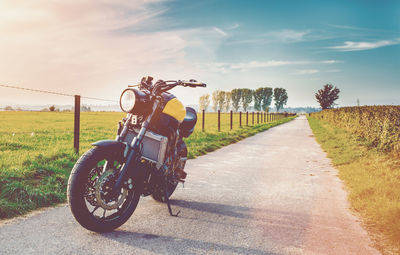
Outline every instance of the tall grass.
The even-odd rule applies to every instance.
[[[394,151],[400,154],[400,106],[364,106],[360,107],[344,107],[336,109],[329,109],[316,113],[312,113],[312,117],[314,117],[329,122],[338,127],[346,130],[365,138],[370,142],[372,146],[384,151]]]
[[[378,247],[384,254],[400,254],[400,158],[392,152],[384,152],[375,147],[372,147],[370,141],[344,129],[332,126],[330,122],[313,118],[309,118],[310,125],[316,138],[331,159],[333,164],[339,171],[339,177],[344,181],[349,193],[349,199],[352,206],[363,217],[365,225],[370,232]]]
[[[6,218],[21,214],[33,209],[65,201],[65,195],[68,176],[78,156],[73,153],[73,113],[55,112],[0,112],[0,218]],[[201,132],[201,117],[192,136],[185,140],[188,145],[190,159],[249,136],[291,119],[287,118],[271,123],[251,127],[239,128],[237,123],[231,132],[229,118],[225,113],[222,118],[222,132],[217,132],[216,118],[212,115],[206,117],[206,132]],[[114,139],[118,121],[124,117],[123,113],[91,112],[93,113],[81,113],[80,154],[90,148],[93,142],[103,139]]]

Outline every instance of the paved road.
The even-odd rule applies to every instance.
[[[44,211],[28,217],[0,224],[0,254],[379,254],[372,246],[367,234],[360,226],[359,220],[349,211],[345,193],[335,171],[315,140],[305,118],[301,117],[293,121],[193,160],[187,162],[188,179],[184,189],[179,188],[173,196],[174,210],[182,210],[178,218],[170,217],[165,205],[158,203],[147,197],[141,200],[137,210],[128,222],[116,231],[105,234],[99,234],[86,231],[75,222],[66,205]]]

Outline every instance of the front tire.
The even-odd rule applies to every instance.
[[[98,147],[94,147],[81,156],[72,170],[68,183],[67,193],[69,206],[74,217],[82,226],[89,230],[97,232],[107,232],[119,227],[127,221],[136,208],[140,197],[140,192],[139,185],[135,185],[135,180],[128,179],[119,193],[118,197],[114,199],[106,196],[116,180],[124,162],[122,151],[115,150],[115,148]]]

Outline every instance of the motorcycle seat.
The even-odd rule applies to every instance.
[[[185,117],[183,121],[180,125],[180,132],[183,137],[187,137],[191,135],[193,133],[195,125],[197,121],[197,115],[196,111],[192,108],[190,107],[186,107],[186,113]]]

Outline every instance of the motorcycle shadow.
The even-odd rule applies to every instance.
[[[192,210],[209,213],[216,214],[223,216],[236,217],[236,218],[247,219],[251,218],[250,212],[255,210],[254,208],[250,208],[245,206],[236,206],[225,204],[205,202],[192,201],[184,200],[179,200],[171,199],[170,201],[171,205],[182,208],[186,208]],[[179,208],[175,208],[176,211]]]
[[[261,250],[250,248],[229,245],[192,239],[173,236],[150,234],[120,230],[116,230],[113,232],[107,233],[103,233],[102,236],[115,242],[115,241],[133,248],[135,250],[127,250],[129,254],[144,254],[143,250],[145,250],[152,254],[226,254],[224,253],[235,254],[274,255],[279,253],[268,252]]]

